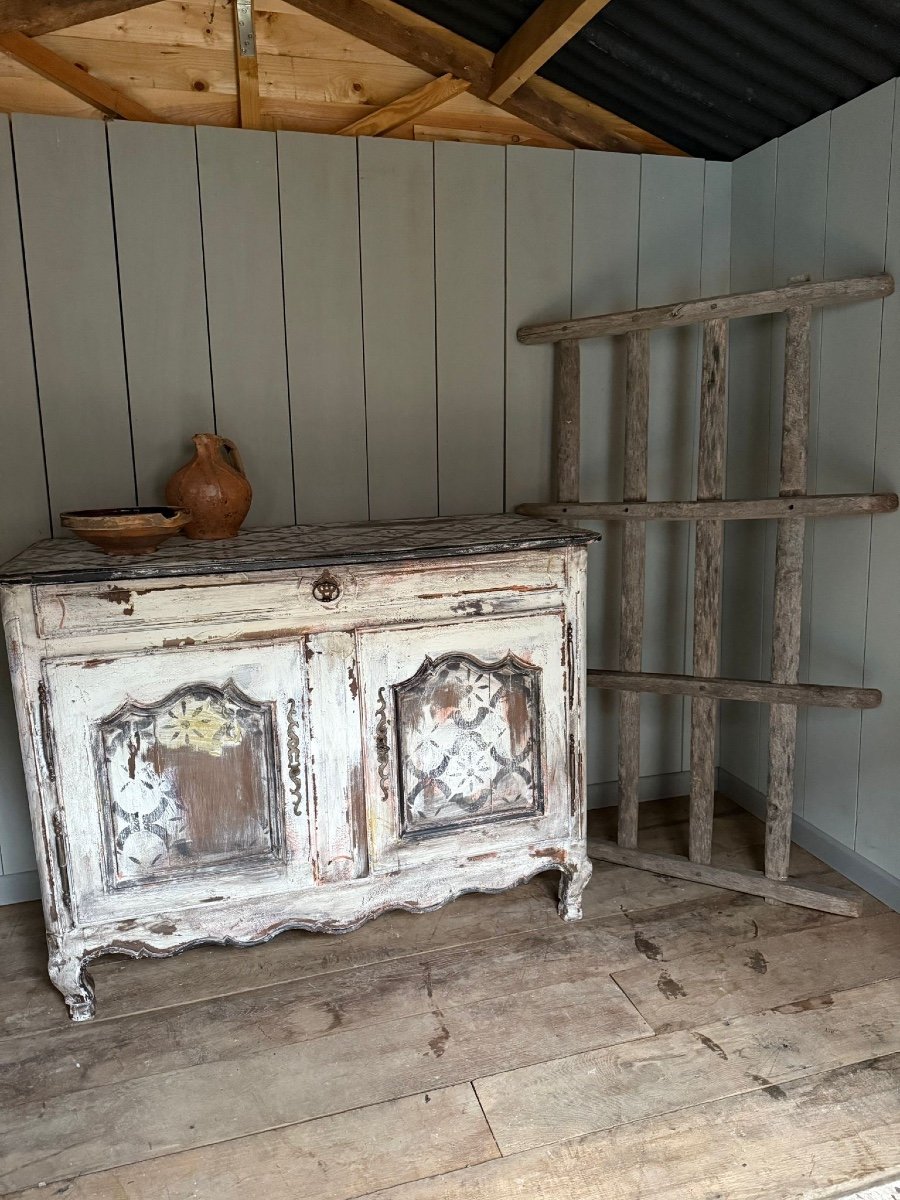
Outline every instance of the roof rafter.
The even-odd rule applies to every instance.
[[[64,28],[138,8],[154,2],[156,0],[0,0],[0,32],[18,32],[31,36],[51,33]]]
[[[17,32],[0,33],[0,49],[36,73],[96,108],[107,116],[149,122],[166,123],[164,119],[143,106],[31,38]]]
[[[470,81],[457,79],[451,73],[447,73],[402,96],[372,113],[366,115],[339,131],[341,135],[360,136],[376,136],[390,132],[432,110],[470,88]]]
[[[544,0],[540,5],[497,53],[494,58],[491,88],[488,98],[498,105],[508,98],[602,9],[608,4],[610,0]]]
[[[254,0],[233,0],[234,38],[237,81],[239,123],[242,128],[259,129],[262,125],[257,52],[256,48]]]
[[[472,94],[487,101],[491,93],[493,56],[486,49],[416,15],[391,0],[287,0],[294,7],[434,75],[451,74],[470,83]],[[525,83],[499,107],[575,146],[637,153],[650,152],[677,155],[685,153],[611,113],[545,80],[537,79]]]

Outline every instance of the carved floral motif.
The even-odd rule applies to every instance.
[[[416,676],[395,688],[400,742],[402,824],[404,833],[428,832],[477,821],[538,813],[542,810],[539,723],[540,711],[539,670],[511,656],[490,665],[464,655],[448,655],[434,662],[427,657]]]

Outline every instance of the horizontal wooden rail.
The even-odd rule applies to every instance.
[[[860,916],[862,911],[861,901],[851,893],[834,888],[809,882],[795,882],[771,879],[759,872],[694,863],[683,857],[652,853],[626,848],[604,840],[588,838],[587,849],[590,857],[673,877],[785,902],[794,905],[846,916]]]
[[[718,677],[700,677],[671,674],[588,669],[587,686],[609,690],[667,695],[683,695],[770,704],[790,704],[802,706],[856,709],[878,708],[883,698],[879,689],[810,684],[785,684]]]
[[[732,500],[722,499],[687,501],[576,502],[549,504],[528,503],[517,506],[516,512],[526,516],[574,520],[601,520],[622,521],[645,520],[766,520],[787,517],[835,517],[893,512],[898,509],[898,495],[893,493],[774,497],[756,500]]]
[[[780,312],[800,305],[821,306],[873,299],[890,295],[894,289],[894,280],[890,274],[791,284],[780,288],[692,300],[680,303],[597,315],[522,327],[518,331],[518,340],[526,345],[621,334],[631,331],[686,325],[713,318],[736,318]]]

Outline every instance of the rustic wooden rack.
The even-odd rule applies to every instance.
[[[618,761],[619,803],[617,843],[594,839],[588,845],[592,857],[829,912],[858,916],[859,902],[846,891],[788,879],[791,836],[797,708],[802,705],[860,709],[878,706],[882,696],[878,690],[798,683],[805,523],[808,518],[886,513],[899,507],[896,494],[806,495],[810,392],[810,329],[812,308],[884,297],[894,291],[892,276],[880,275],[782,287],[524,327],[517,334],[524,344],[554,343],[554,503],[519,505],[519,513],[567,521],[624,521],[619,670],[588,670],[588,685],[620,692]],[[778,498],[725,500],[726,388],[729,320],[783,312],[786,316],[780,490]],[[647,474],[651,330],[703,323],[697,499],[693,501],[647,501]],[[769,763],[764,872],[711,866],[718,701],[725,699],[769,704]],[[777,519],[771,681],[748,681],[718,677],[724,520]],[[689,858],[643,852],[638,847],[638,792],[640,757],[640,693],[685,695],[691,698]],[[695,520],[693,676],[642,672],[646,526],[648,520]],[[580,500],[580,341],[607,335],[623,335],[626,340],[624,495],[622,504]]]

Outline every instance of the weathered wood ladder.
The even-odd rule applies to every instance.
[[[521,504],[517,512],[562,520],[624,521],[619,670],[588,670],[588,686],[621,691],[619,717],[619,803],[617,844],[594,839],[588,843],[592,857],[831,912],[858,916],[857,899],[841,890],[788,880],[798,704],[858,709],[878,706],[882,695],[878,690],[799,683],[805,520],[814,517],[864,515],[897,510],[896,494],[806,495],[810,396],[810,334],[811,308],[887,296],[894,290],[892,277],[882,276],[796,284],[761,292],[729,295],[520,328],[521,343],[554,343],[554,504]],[[776,499],[725,500],[726,385],[729,320],[736,318],[786,312],[780,492]],[[696,501],[647,501],[650,330],[701,323],[703,327],[697,495]],[[711,866],[717,705],[723,699],[769,704],[769,767],[764,872]],[[777,519],[771,681],[748,681],[718,677],[724,520]],[[691,700],[689,859],[638,850],[638,789],[640,770],[640,693],[687,695]],[[647,520],[696,521],[693,618],[693,675],[654,674],[641,671]],[[580,501],[580,341],[606,335],[626,336],[624,498],[622,503]]]

